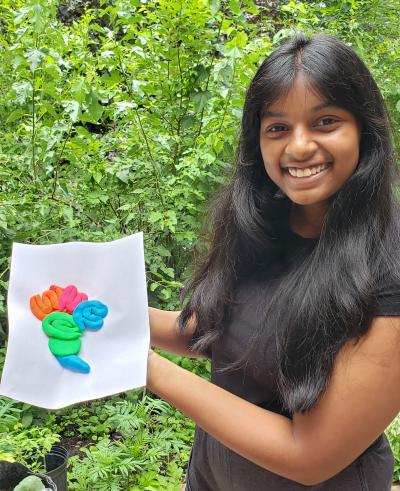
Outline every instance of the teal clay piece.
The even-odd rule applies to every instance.
[[[76,372],[85,373],[90,373],[90,366],[83,360],[79,356],[75,355],[69,355],[67,356],[56,356],[56,358],[63,367]]]
[[[49,348],[53,355],[58,356],[66,356],[76,354],[81,350],[81,342],[80,338],[82,335],[80,330],[70,314],[62,312],[53,312],[45,317],[42,322],[42,327],[45,333],[50,336],[49,343]]]

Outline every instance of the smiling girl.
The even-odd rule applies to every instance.
[[[308,38],[302,32],[287,40],[262,63],[247,91],[235,169],[232,179],[219,194],[212,215],[213,227],[209,250],[184,291],[185,304],[181,312],[166,312],[150,308],[151,344],[181,355],[210,357],[212,370],[210,383],[149,350],[147,388],[182,411],[197,424],[186,484],[187,491],[294,491],[308,489],[323,491],[390,491],[394,459],[384,431],[400,410],[400,253],[399,206],[394,195],[396,164],[390,119],[381,94],[368,69],[352,49],[335,37],[319,34]]]

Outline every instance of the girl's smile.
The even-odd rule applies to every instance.
[[[285,176],[289,181],[291,186],[297,187],[297,189],[306,189],[310,187],[315,185],[330,169],[332,163],[320,163],[322,164],[308,165],[305,167],[301,167],[294,166],[284,167]]]
[[[355,170],[358,163],[361,132],[355,117],[347,110],[333,104],[312,90],[303,75],[299,75],[287,95],[276,100],[262,111],[260,125],[260,148],[266,171],[269,177],[294,204],[302,208],[300,215],[306,218],[308,213],[312,211],[313,221],[319,214],[321,220],[326,211],[329,198],[339,191]]]

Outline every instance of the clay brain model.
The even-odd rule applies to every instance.
[[[82,345],[81,337],[84,330],[88,329],[98,331],[103,325],[108,312],[107,306],[98,300],[89,300],[86,294],[78,291],[77,286],[69,285],[65,289],[55,285],[51,285],[48,290],[44,291],[41,295],[35,295],[30,298],[30,307],[32,312],[42,323],[42,329],[49,336],[48,344],[50,351],[64,368],[83,373],[90,373],[90,365],[78,356]]]

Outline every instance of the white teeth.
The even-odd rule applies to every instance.
[[[320,172],[326,168],[328,164],[321,164],[319,165],[303,169],[294,168],[290,168],[289,166],[288,170],[289,174],[294,177],[308,177],[312,175],[314,175]]]

